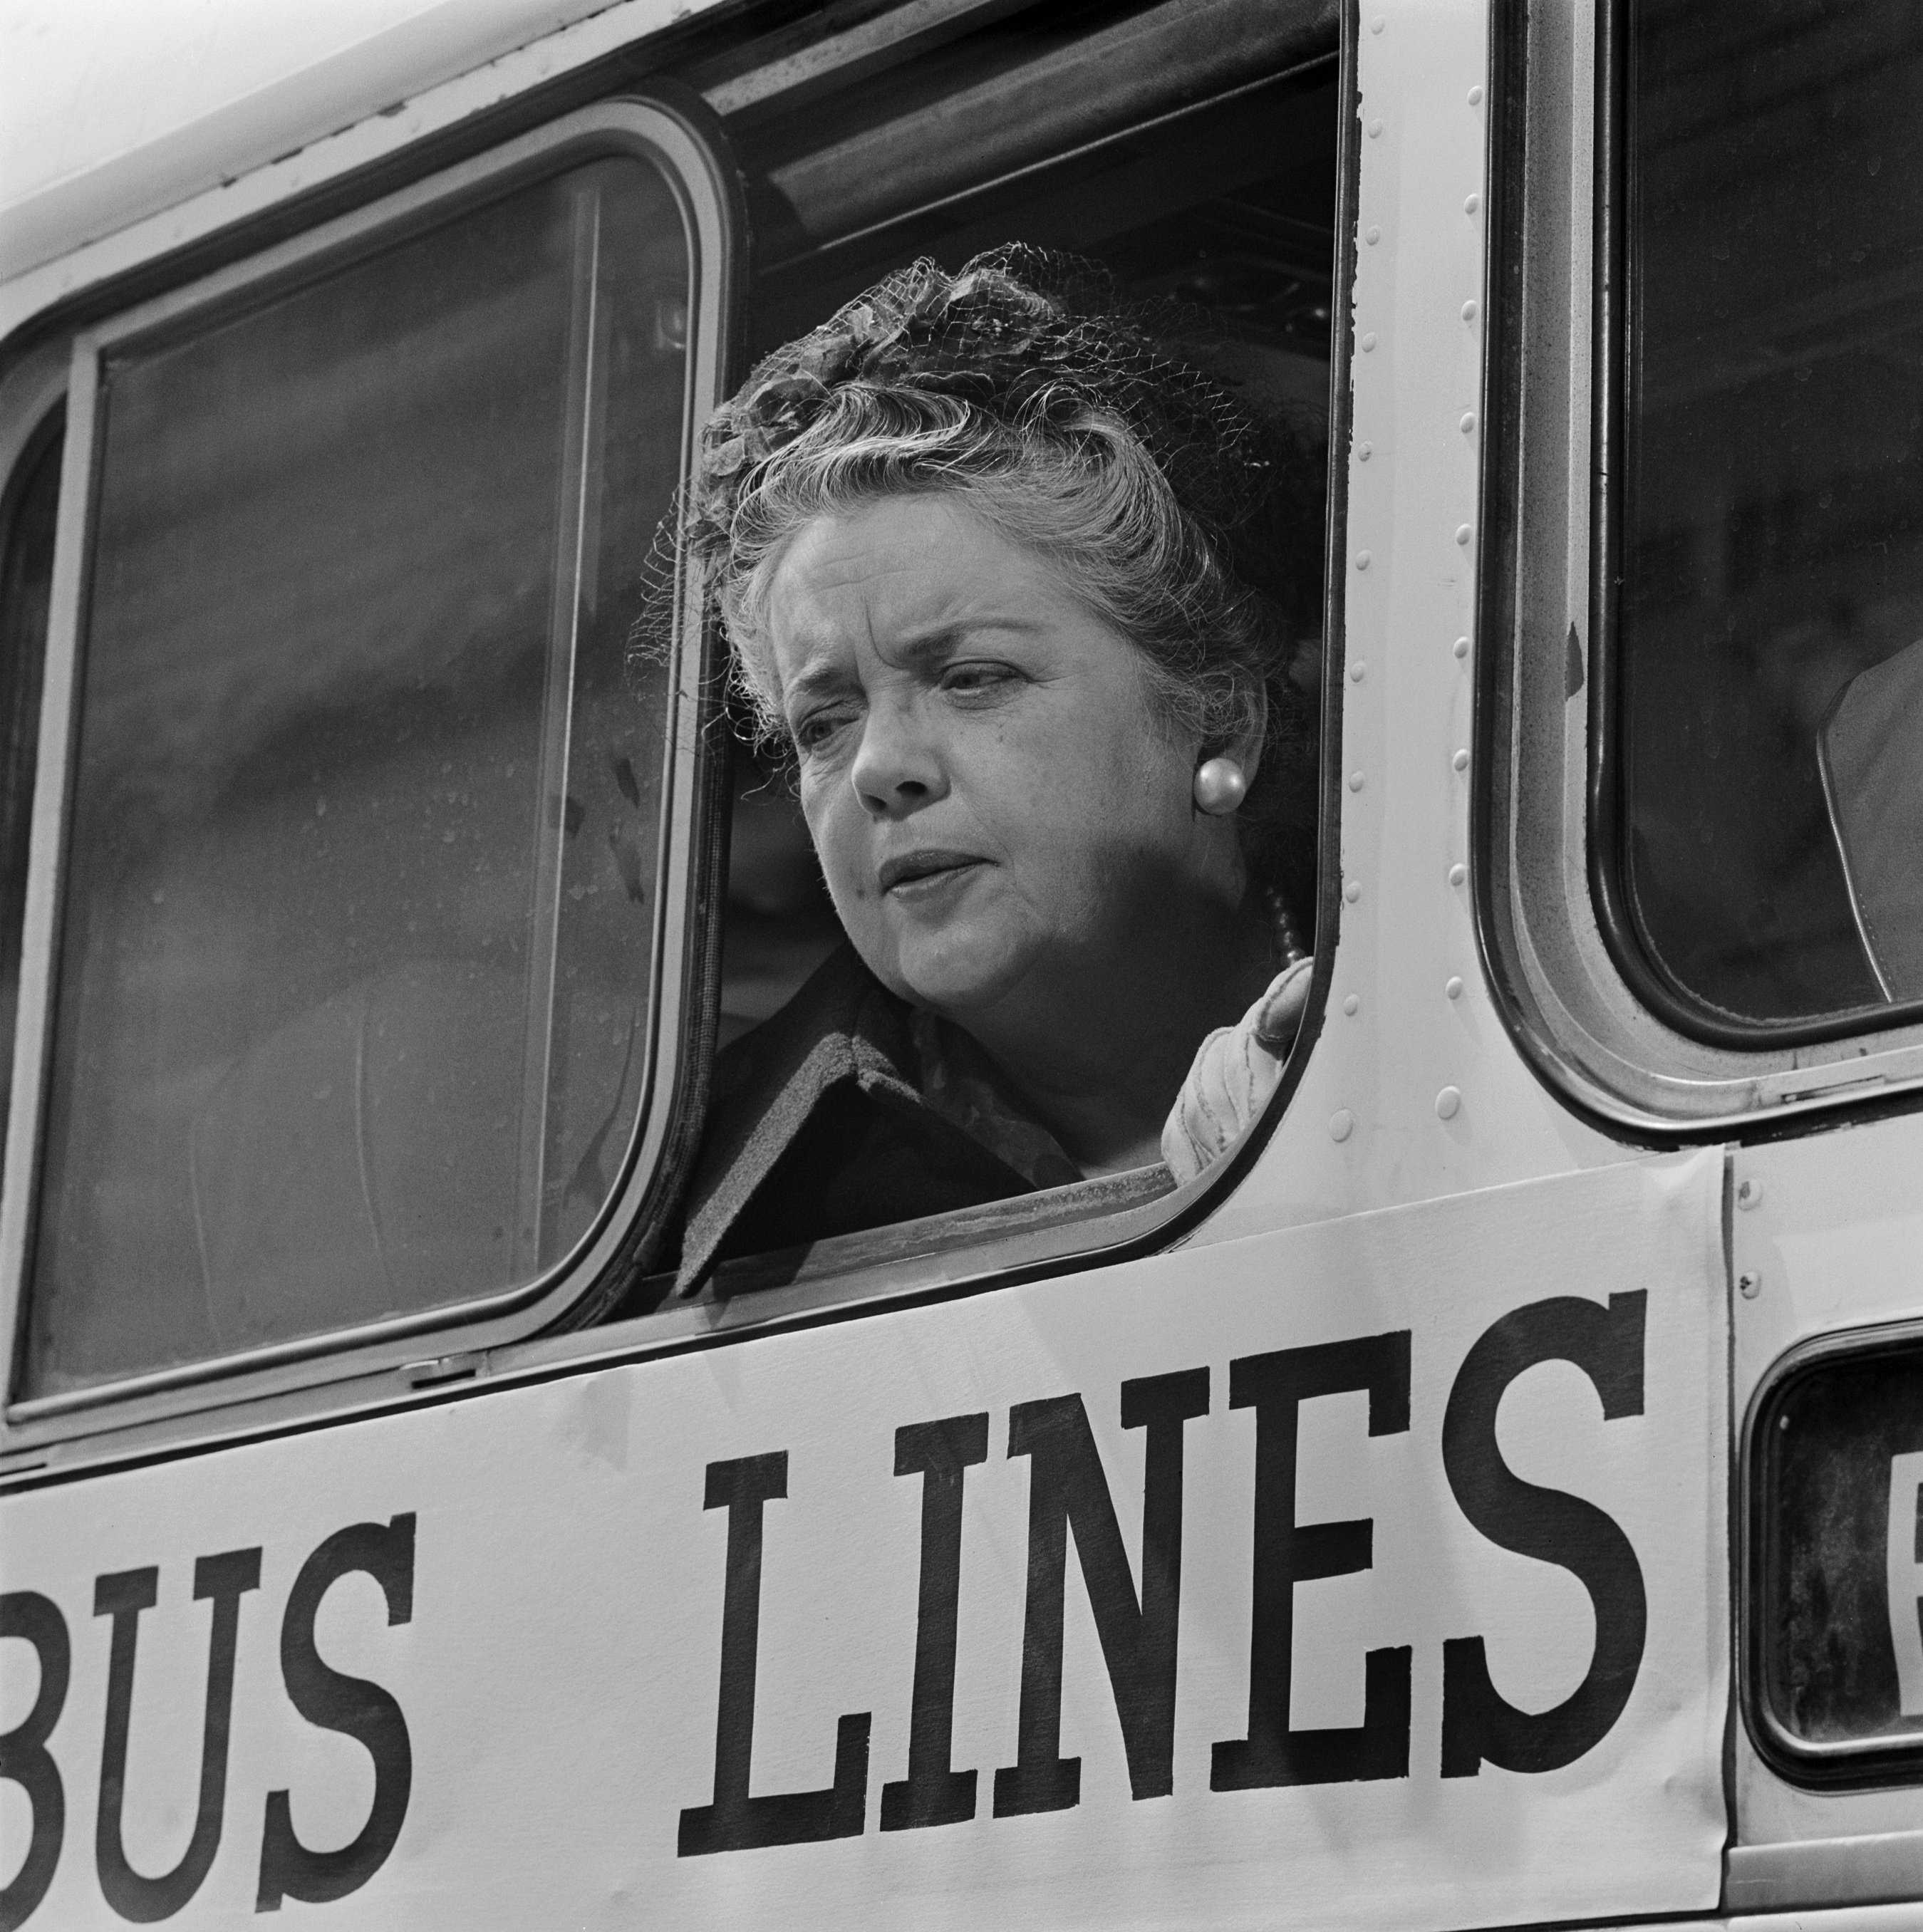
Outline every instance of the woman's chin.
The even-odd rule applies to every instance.
[[[1020,944],[1014,935],[970,929],[970,922],[958,922],[958,929],[893,934],[886,968],[870,958],[869,964],[891,990],[915,1004],[958,1019],[998,1004],[1024,976],[1033,949]]]

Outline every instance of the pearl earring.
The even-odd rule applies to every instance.
[[[1238,809],[1246,793],[1248,780],[1240,765],[1229,758],[1217,756],[1204,762],[1196,772],[1193,788],[1196,802],[1201,810],[1212,815],[1227,815]]]

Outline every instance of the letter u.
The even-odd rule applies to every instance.
[[[212,1601],[199,1793],[195,1825],[185,1852],[172,1870],[152,1879],[134,1871],[126,1858],[122,1837],[122,1814],[139,1616],[157,1601],[158,1570],[154,1567],[101,1576],[96,1581],[94,1614],[113,1618],[95,1840],[96,1865],[103,1895],[120,1917],[139,1924],[162,1921],[180,1910],[201,1886],[217,1852],[222,1831],[240,1596],[259,1586],[262,1551],[258,1546],[197,1559],[193,1596]]]

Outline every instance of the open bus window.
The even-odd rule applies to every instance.
[[[1222,104],[1116,141],[1114,148],[975,204],[966,194],[819,253],[796,245],[793,206],[770,217],[776,265],[764,274],[748,325],[758,356],[817,327],[872,284],[924,254],[954,272],[977,252],[1016,244],[1068,251],[1107,272],[1127,305],[1184,305],[1210,372],[1250,412],[1287,429],[1295,466],[1286,688],[1274,708],[1298,722],[1286,753],[1292,829],[1278,880],[1301,946],[1312,946],[1316,893],[1315,712],[1318,685],[1338,111],[1333,61],[1324,56]],[[916,1095],[962,1132],[929,1136],[946,1148],[909,1186],[893,1169],[902,1136],[884,1136],[868,1161],[850,1152],[878,1139],[874,1111],[828,1096],[821,1117],[837,1159],[826,1163],[803,1152],[805,1130],[758,1179],[751,1165],[733,1208],[716,1214],[698,1170],[680,1278],[652,1284],[658,1296],[732,1293],[898,1260],[1008,1229],[1136,1208],[1175,1184],[1151,1148],[1140,1166],[1102,1168],[1066,1159],[1059,1137],[1028,1135],[1028,1110],[974,1058],[983,1040],[963,1022],[947,1046],[921,1010],[908,1016],[874,1090],[910,1111]],[[768,1080],[756,1041],[778,1033],[800,1064],[810,1043],[784,1034],[808,976],[862,938],[838,917],[808,832],[807,754],[757,738],[745,706],[738,718],[734,833],[722,994],[721,1131],[755,1144],[727,1112],[733,1079],[793,1115],[800,1095],[796,1081]],[[778,183],[826,182],[825,166],[783,145],[796,130],[775,127],[743,134],[754,157]],[[868,140],[856,104],[838,128],[814,107],[813,152],[839,155]],[[850,1089],[866,1082],[864,1022],[849,1022]],[[871,220],[877,212],[866,177],[837,184]],[[1272,920],[1262,933],[1258,990],[1276,969]],[[818,232],[831,216],[805,203],[798,218]],[[940,112],[972,98],[958,76]],[[943,1101],[965,1087],[981,1102],[970,1110]],[[1178,1068],[1162,1106],[1176,1099]]]
[[[1923,998],[1923,342],[1916,266],[1923,242],[1923,32],[1912,12],[1875,4],[1642,0],[1629,10],[1630,360],[1625,400],[1616,726],[1618,850],[1607,856],[1658,999],[1676,1024],[1733,1042],[1766,1028],[1806,1028]]]
[[[20,1394],[40,1396],[515,1290],[563,1258],[608,1204],[646,1095],[656,997],[662,792],[673,728],[666,664],[630,676],[624,646],[686,446],[692,247],[682,205],[660,166],[629,154],[589,160],[392,238],[377,230],[297,273],[177,301],[101,333],[91,434],[97,473],[74,686],[76,720]]]

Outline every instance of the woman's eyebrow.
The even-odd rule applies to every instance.
[[[888,662],[898,662],[918,668],[931,660],[940,658],[983,632],[1004,632],[1021,635],[1033,635],[1047,628],[1042,622],[1011,614],[994,614],[946,622],[925,632],[913,633],[891,646],[886,655]]]

